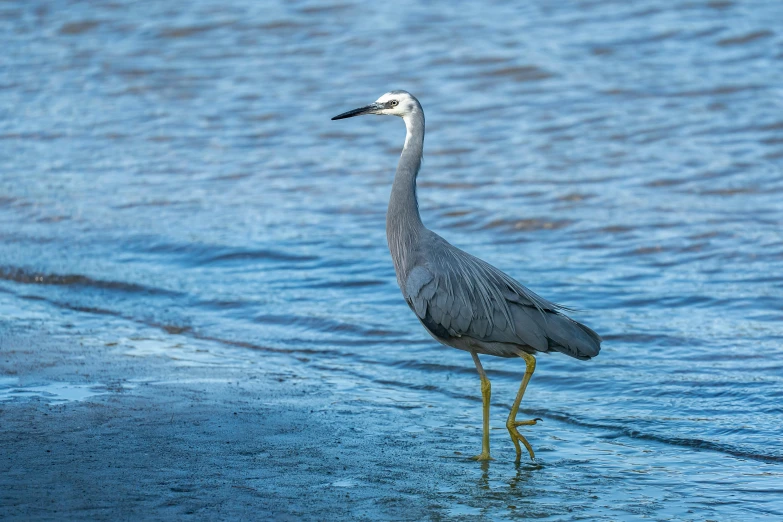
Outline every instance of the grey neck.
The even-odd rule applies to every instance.
[[[415,260],[412,255],[417,241],[424,229],[419,212],[416,194],[416,179],[421,165],[425,130],[424,114],[419,105],[415,110],[403,118],[406,125],[406,137],[394,180],[387,215],[387,240],[397,275],[398,282],[402,285]]]

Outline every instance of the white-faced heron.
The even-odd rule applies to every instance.
[[[425,127],[423,110],[417,99],[408,92],[399,90],[386,93],[372,104],[335,116],[333,120],[368,114],[401,116],[408,130],[392,187],[387,216],[387,238],[399,285],[408,304],[432,337],[441,343],[470,353],[480,376],[483,402],[483,427],[482,450],[475,460],[490,460],[489,435],[489,410],[491,387],[477,354],[505,357],[522,357],[526,363],[526,370],[506,423],[509,432],[516,449],[516,462],[521,458],[520,442],[526,447],[532,460],[534,452],[527,440],[517,431],[519,426],[535,425],[539,419],[517,421],[516,416],[527,385],[535,369],[534,353],[555,351],[583,360],[589,359],[599,354],[601,337],[592,330],[561,313],[566,308],[545,300],[493,266],[451,245],[444,239],[424,226],[420,217],[416,194],[416,179],[421,165]]]

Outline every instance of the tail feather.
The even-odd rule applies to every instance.
[[[601,337],[590,328],[561,314],[552,314],[547,316],[547,323],[546,334],[550,349],[583,360],[589,359],[597,355],[600,351]]]

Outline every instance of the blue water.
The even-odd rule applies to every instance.
[[[405,128],[397,118],[360,118],[332,123],[330,116],[371,102],[389,89],[407,89],[421,99],[427,118],[425,160],[418,184],[423,221],[453,243],[495,264],[543,297],[578,309],[574,316],[605,336],[601,356],[587,363],[558,355],[541,357],[522,408],[569,431],[544,443],[553,487],[586,464],[597,474],[627,473],[628,489],[618,494],[627,505],[643,504],[651,484],[636,488],[642,472],[655,484],[654,505],[642,514],[654,518],[783,517],[783,3],[714,1],[428,3],[224,2],[205,0],[188,3],[164,2],[93,3],[11,2],[0,6],[0,288],[23,309],[39,300],[92,317],[101,314],[164,329],[171,334],[264,350],[304,353],[327,378],[361,380],[370,400],[385,401],[399,393],[407,401],[451,405],[462,423],[479,423],[479,383],[467,354],[435,345],[401,299],[385,242],[384,212]],[[499,427],[522,372],[522,361],[487,359]],[[612,491],[595,493],[613,504]],[[476,431],[462,435],[478,446]]]

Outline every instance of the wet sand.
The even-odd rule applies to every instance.
[[[87,332],[59,332],[54,336],[5,323],[3,327],[0,373],[6,385],[16,378],[18,386],[4,390],[17,396],[0,404],[0,454],[0,519],[137,519],[192,515],[206,519],[298,519],[381,518],[413,519],[437,516],[443,505],[428,476],[444,462],[428,453],[447,454],[448,438],[443,436],[439,445],[394,427],[410,425],[397,408],[373,409],[356,406],[355,399],[310,378],[305,360],[276,371],[252,371],[253,359],[264,355],[192,341],[183,343],[175,336],[136,337],[135,345],[95,343]],[[69,383],[63,394],[96,393],[81,400],[62,401],[62,395],[29,392],[41,383]],[[162,343],[174,354],[159,352]]]
[[[313,366],[308,358],[277,352],[234,347],[174,334],[115,318],[56,309],[41,302],[20,300],[0,293],[0,310],[16,317],[0,321],[0,518],[14,520],[115,519],[157,519],[192,515],[198,519],[336,520],[433,519],[481,512],[463,502],[465,488],[489,490],[487,469],[456,452],[465,446],[451,436],[455,431],[436,427],[455,413],[429,405],[421,409],[404,402],[381,405],[362,400],[361,388],[334,387],[327,375],[340,370]],[[470,426],[458,427],[478,446],[478,418]],[[523,474],[536,467],[527,463],[517,469]],[[491,506],[515,510],[495,501]],[[89,326],[75,328],[74,319]]]
[[[46,302],[0,292],[0,404],[0,518],[9,520],[118,519],[158,519],[191,516],[195,519],[364,520],[479,519],[614,520],[618,519],[691,520],[743,516],[754,510],[776,513],[778,465],[732,457],[629,436],[605,428],[567,423],[543,410],[524,410],[545,417],[545,422],[527,433],[539,459],[516,465],[503,422],[513,390],[502,385],[493,388],[492,433],[494,462],[481,464],[466,458],[480,447],[480,391],[452,389],[456,381],[443,384],[455,395],[443,401],[442,391],[390,383],[388,389],[341,361],[311,360],[306,354],[261,347],[254,349],[207,340],[104,314],[58,307]],[[697,496],[682,493],[683,487],[700,491]],[[746,496],[756,490],[751,503]]]

